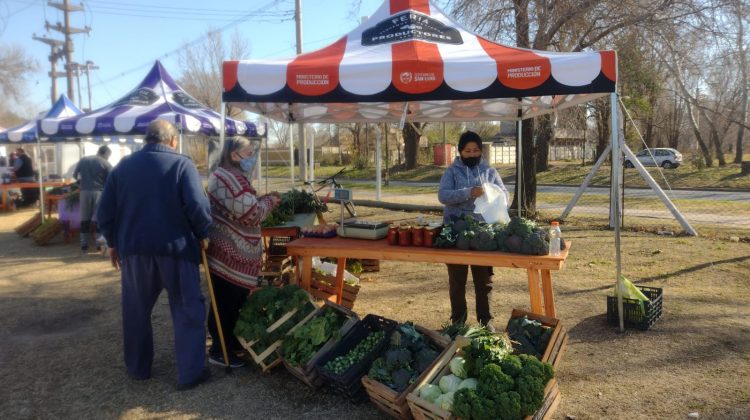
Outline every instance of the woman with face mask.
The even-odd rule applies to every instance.
[[[499,186],[507,195],[507,191],[496,169],[488,165],[482,158],[482,141],[479,135],[470,131],[461,134],[458,144],[459,155],[441,177],[438,195],[438,199],[444,206],[443,224],[447,224],[465,215],[470,215],[479,221],[483,221],[481,215],[474,213],[474,201],[484,193],[481,179]],[[447,264],[448,272],[452,323],[466,323],[468,316],[465,289],[470,266],[475,289],[477,322],[494,331],[490,305],[491,299],[493,268],[484,266],[473,266],[454,264]]]
[[[238,317],[239,310],[247,298],[249,291],[257,287],[262,255],[261,221],[280,203],[280,194],[275,192],[259,197],[251,184],[258,156],[259,142],[254,142],[242,137],[226,139],[221,155],[219,165],[208,178],[208,192],[213,223],[209,231],[210,244],[206,254],[211,274],[215,297],[229,356],[229,366],[238,368],[245,363],[235,355],[243,349],[232,332]],[[213,344],[209,350],[209,363],[225,366],[213,311],[209,311],[208,328]]]

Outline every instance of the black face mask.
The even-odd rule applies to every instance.
[[[467,167],[472,168],[479,164],[481,159],[481,155],[476,157],[461,157],[462,162],[467,166]]]

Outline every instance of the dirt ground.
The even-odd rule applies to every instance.
[[[29,238],[19,238],[12,229],[33,214],[28,211],[0,214],[0,396],[0,416],[4,419],[51,418],[121,418],[125,419],[192,418],[324,419],[335,418],[377,419],[385,417],[370,404],[354,405],[326,391],[311,391],[281,367],[264,376],[255,366],[239,369],[227,377],[221,368],[213,368],[212,381],[189,392],[176,393],[172,327],[165,295],[158,301],[153,315],[156,352],[152,379],[138,383],[126,378],[122,358],[119,274],[99,255],[82,255],[75,244],[65,244],[59,236],[48,246],[38,247]],[[614,273],[613,232],[577,229],[566,225],[564,236],[574,244],[564,270],[553,274],[558,316],[569,331],[569,344],[557,374],[563,399],[554,418],[595,419],[607,418],[683,419],[693,412],[706,419],[747,419],[750,415],[750,244],[686,237],[661,237],[646,233],[624,233],[622,241],[624,274],[638,284],[664,289],[664,315],[648,332],[629,330],[622,334],[606,323],[606,295],[612,288]],[[382,261],[380,272],[366,275],[354,309],[361,315],[372,313],[437,329],[450,314],[445,266]],[[529,308],[525,274],[520,270],[496,269],[493,309],[497,325],[504,325],[512,308]],[[369,210],[370,217],[382,219],[412,219],[416,214]],[[473,307],[472,288],[468,289],[469,308]]]

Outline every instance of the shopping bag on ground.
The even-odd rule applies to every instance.
[[[510,221],[510,217],[508,213],[508,206],[507,195],[500,187],[492,183],[486,182],[482,184],[484,192],[482,196],[478,197],[475,201],[475,206],[474,213],[480,214],[486,223],[501,223],[505,224]]]

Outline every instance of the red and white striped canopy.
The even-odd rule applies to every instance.
[[[617,60],[615,51],[561,53],[528,50],[501,45],[470,32],[452,20],[428,0],[387,0],[370,18],[344,37],[324,48],[289,59],[225,61],[223,67],[224,101],[276,120],[302,122],[399,121],[406,112],[410,121],[512,120],[531,117],[585,102],[615,91],[617,74]]]

